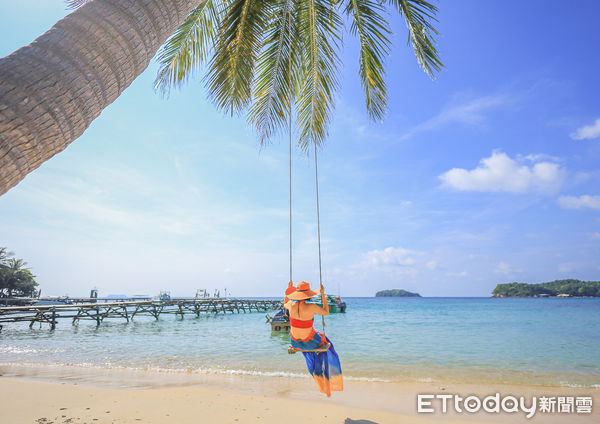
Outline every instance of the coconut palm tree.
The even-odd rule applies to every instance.
[[[3,247],[0,247],[0,267],[6,266],[5,265],[6,261],[10,258],[9,257],[13,256],[13,253],[8,251],[7,248]]]
[[[157,88],[165,91],[185,81],[202,63],[206,63],[209,98],[222,110],[232,113],[245,113],[264,142],[285,125],[285,115],[290,102],[295,103],[297,125],[300,131],[300,147],[306,148],[311,143],[321,143],[326,135],[334,104],[344,13],[351,19],[350,31],[359,37],[361,48],[359,61],[368,114],[376,120],[385,113],[386,95],[383,63],[388,52],[390,28],[384,16],[388,5],[397,10],[407,23],[410,42],[420,64],[430,75],[442,67],[435,46],[435,6],[424,0],[76,0],[68,1],[76,9],[29,45],[0,60],[0,194],[4,193],[48,159],[61,151],[82,134],[103,109],[115,100],[148,65],[150,60],[168,38],[158,56],[162,66],[157,79]]]
[[[321,144],[327,134],[327,127],[331,118],[338,81],[339,52],[346,18],[351,34],[357,36],[360,44],[359,73],[365,96],[367,112],[371,119],[380,120],[385,113],[387,100],[384,63],[389,50],[391,29],[387,19],[388,7],[400,13],[407,25],[410,41],[420,66],[431,76],[442,67],[435,45],[436,29],[432,26],[437,10],[434,5],[424,0],[252,0],[208,0],[193,11],[159,52],[158,59],[161,65],[156,81],[156,88],[166,93],[173,87],[180,86],[204,64],[207,68],[206,79],[209,96],[219,109],[232,114],[246,113],[249,124],[255,128],[262,142],[268,141],[275,134],[286,126],[291,104],[295,105],[296,127],[299,131],[299,147],[305,149],[314,143]]]
[[[199,5],[200,0],[94,0],[85,4],[58,22],[48,31],[31,43],[0,60],[0,194],[4,193],[47,160],[64,149],[84,132],[94,119],[126,89],[145,69],[164,41],[171,36],[191,11]]]
[[[20,259],[11,258],[6,260],[2,269],[0,269],[0,297],[10,297],[14,295],[21,296],[28,296],[33,294],[35,289],[39,285],[35,282],[35,278],[31,273],[30,269],[26,268],[27,263]]]

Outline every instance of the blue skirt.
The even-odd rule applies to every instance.
[[[318,353],[316,352],[302,352],[306,361],[307,369],[317,383],[321,392],[330,396],[332,391],[343,391],[343,380],[341,366],[338,354],[336,352],[332,342],[324,335],[315,331],[313,335],[307,340],[295,340],[290,336],[291,345],[296,348],[304,350],[313,350],[318,348],[325,343],[330,343],[329,349],[325,352]]]

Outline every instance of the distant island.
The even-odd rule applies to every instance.
[[[522,283],[517,282],[502,284],[498,284],[492,293],[494,297],[575,297],[600,297],[600,281],[584,281],[573,279],[557,280],[550,282],[534,284]]]
[[[417,293],[413,293],[405,290],[399,289],[389,289],[391,290],[386,290],[378,291],[375,296],[376,297],[422,297]]]

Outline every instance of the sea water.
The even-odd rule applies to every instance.
[[[462,382],[533,384],[600,388],[600,298],[345,298],[348,307],[346,314],[333,314],[325,318],[325,331],[339,353],[345,378],[378,381]],[[83,321],[74,326],[67,320],[59,320],[55,331],[50,331],[47,325],[6,324],[0,335],[0,363],[5,369],[13,365],[69,365],[167,371],[189,373],[217,373],[306,377],[303,356],[287,354],[288,336],[272,334],[264,313],[255,313],[177,317],[170,315],[161,316],[159,320],[148,317],[137,317],[127,324],[123,319],[107,319],[97,328],[94,321]],[[315,322],[319,332],[321,320],[318,316]]]

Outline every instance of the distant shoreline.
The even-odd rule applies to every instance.
[[[592,298],[596,298],[600,297],[600,281],[584,281],[573,279],[568,279],[564,280],[557,280],[549,282],[532,284],[528,283],[520,283],[516,282],[510,283],[498,284],[492,293],[492,297],[534,297],[538,298],[549,297],[565,298],[572,297],[583,298],[587,297]]]

